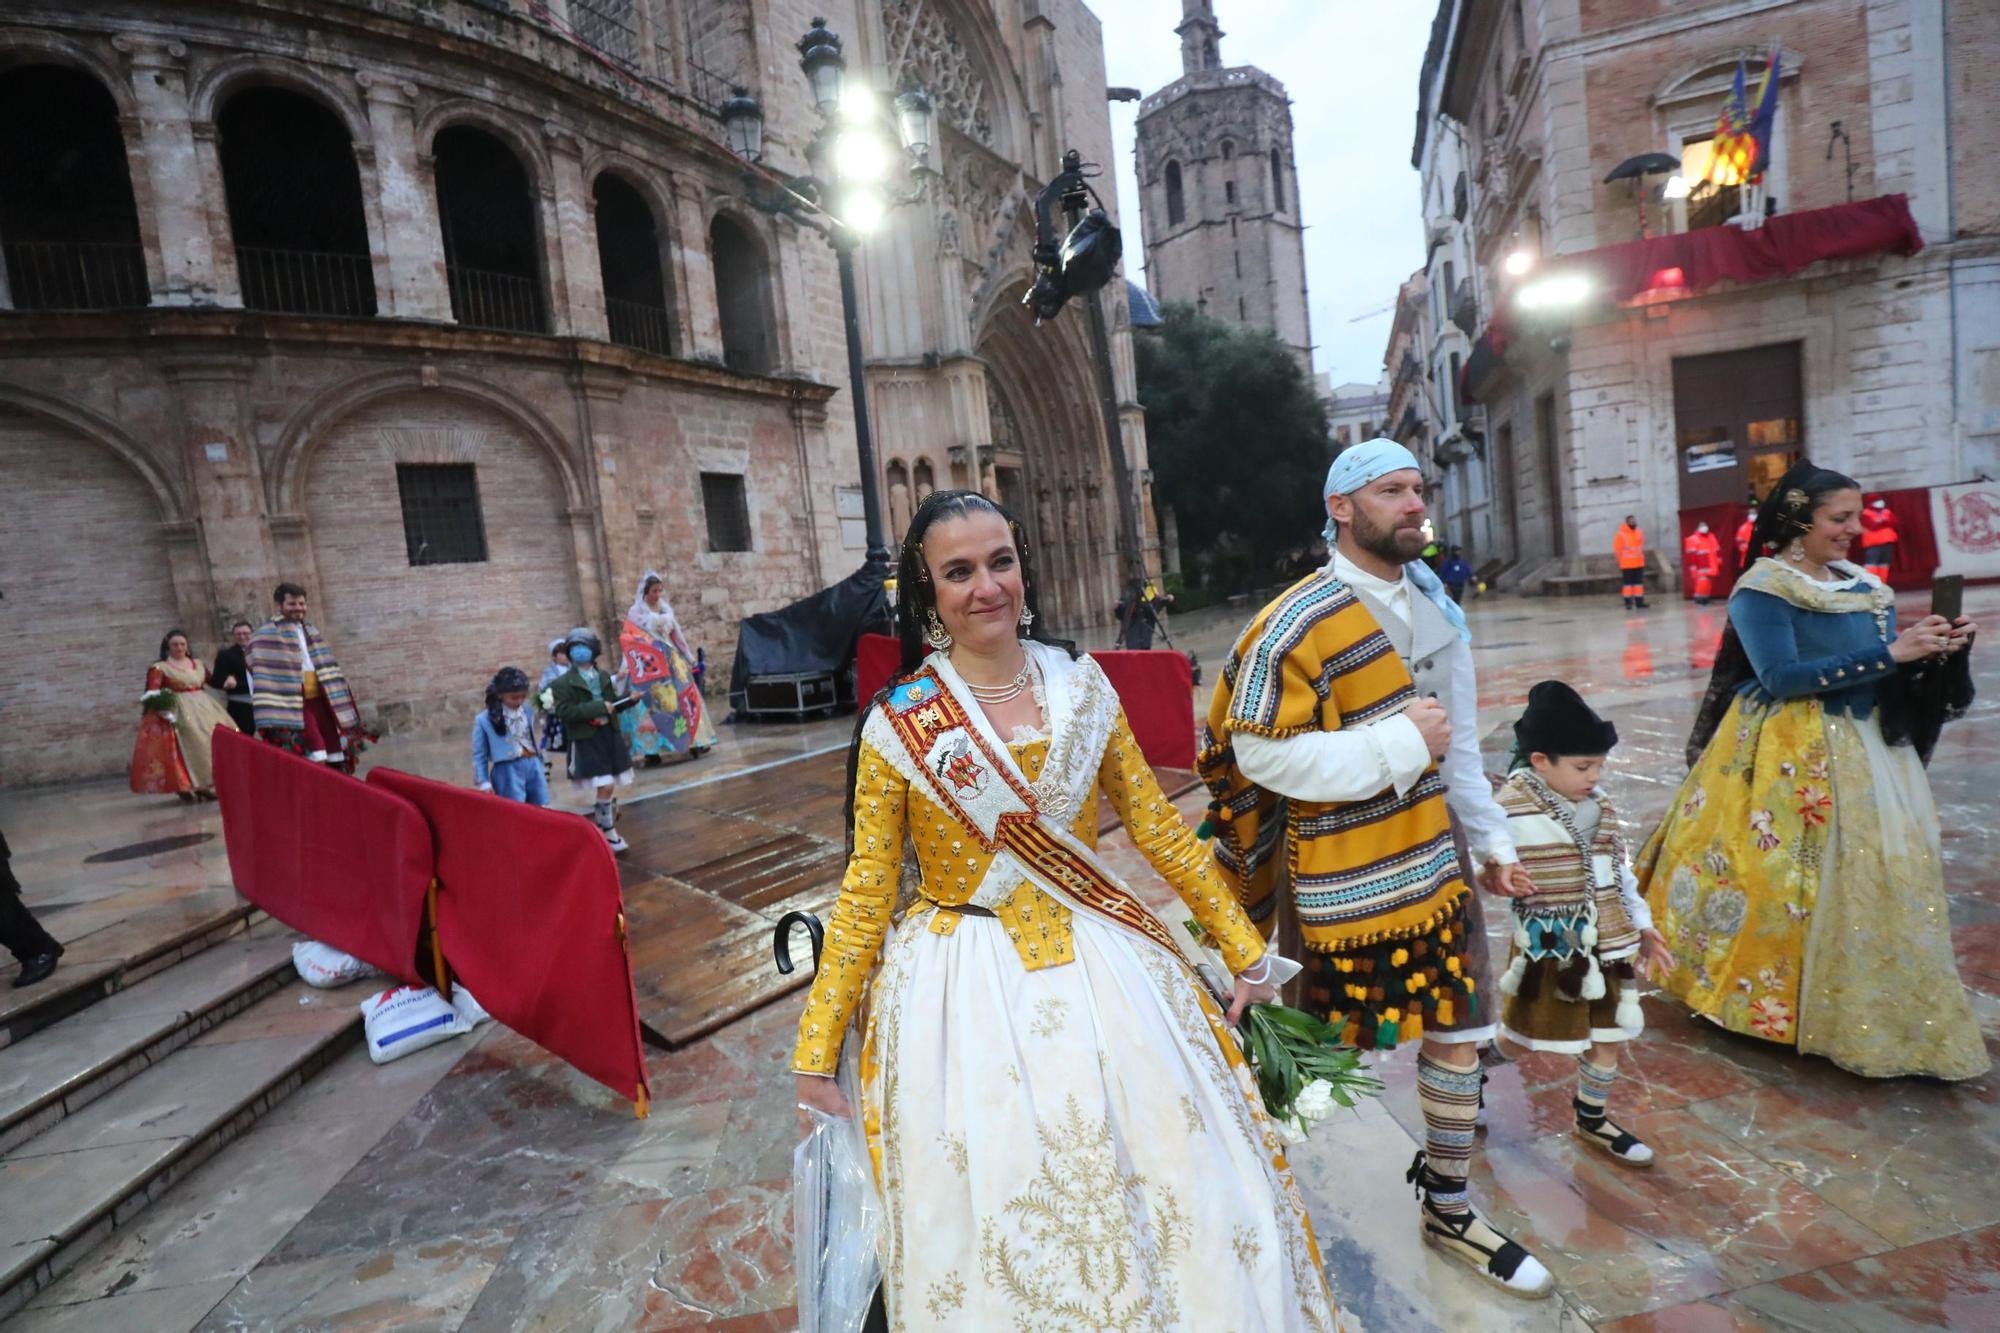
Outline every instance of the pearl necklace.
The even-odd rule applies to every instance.
[[[976,701],[983,705],[995,706],[1007,703],[1019,697],[1029,687],[1031,666],[1025,659],[1022,668],[1011,680],[997,685],[983,685],[966,680],[965,684]]]

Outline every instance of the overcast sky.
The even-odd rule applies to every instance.
[[[1224,65],[1257,65],[1283,82],[1292,100],[1296,160],[1306,226],[1305,250],[1315,364],[1336,382],[1374,382],[1380,375],[1396,288],[1423,260],[1419,178],[1409,164],[1418,77],[1435,5],[1422,0],[1216,0]],[[1108,84],[1137,87],[1148,96],[1180,76],[1180,0],[1085,0],[1104,23]],[[1137,103],[1110,104],[1130,276],[1144,281],[1133,151]]]

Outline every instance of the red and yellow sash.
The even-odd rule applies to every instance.
[[[1004,751],[997,754],[958,697],[927,667],[892,691],[884,711],[914,770],[921,775],[930,799],[957,819],[990,852],[1010,853],[1028,877],[1063,902],[1145,937],[1197,972],[1160,920],[1098,862],[1091,850],[1043,818],[1033,789]]]

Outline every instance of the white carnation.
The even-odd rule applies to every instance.
[[[1308,1083],[1297,1096],[1294,1105],[1295,1114],[1306,1124],[1318,1123],[1330,1115],[1336,1104],[1330,1083],[1323,1079],[1315,1079]]]

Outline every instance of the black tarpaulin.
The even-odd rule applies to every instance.
[[[752,678],[828,672],[837,676],[843,702],[852,702],[852,689],[847,670],[854,660],[857,640],[864,632],[894,633],[886,586],[887,568],[866,564],[846,579],[778,610],[749,616],[741,619],[730,686],[731,707],[744,710],[747,688]]]

